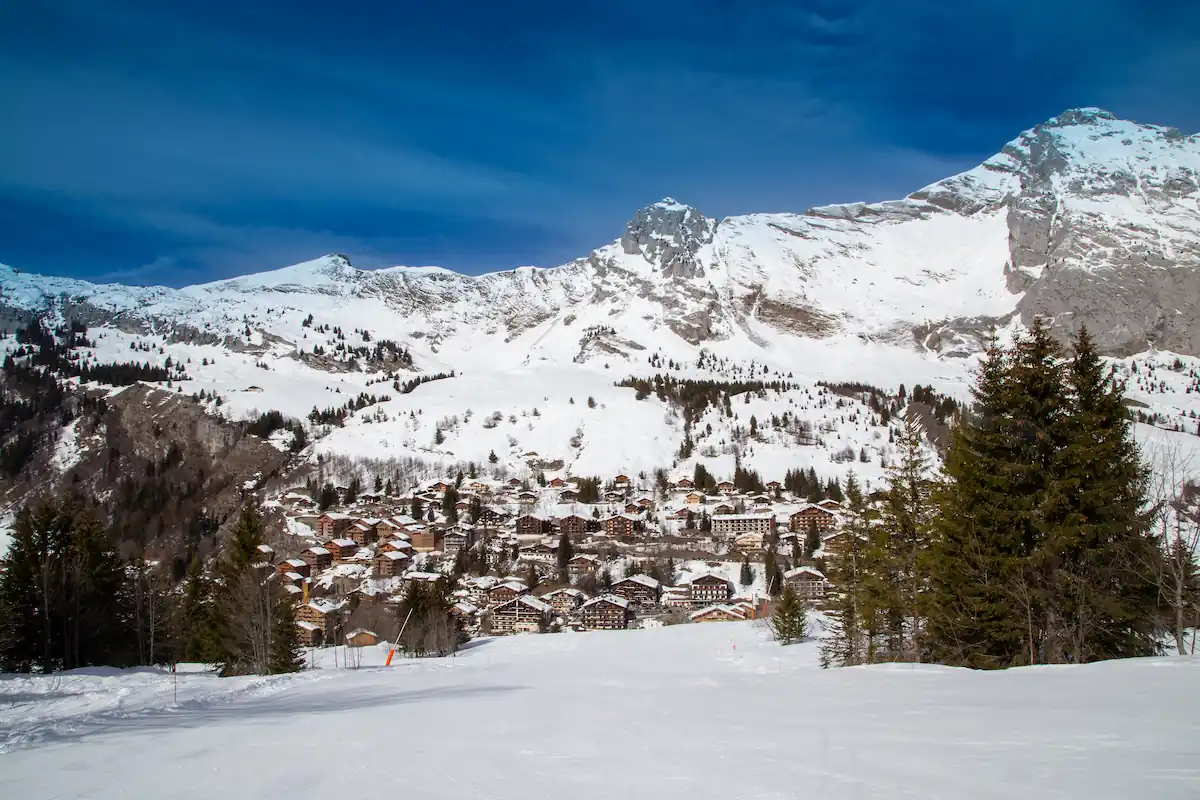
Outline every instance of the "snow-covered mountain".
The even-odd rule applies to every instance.
[[[414,455],[435,460],[480,459],[493,451],[514,465],[530,450],[595,473],[670,464],[683,432],[662,405],[639,402],[615,381],[674,368],[674,375],[790,378],[808,388],[770,398],[732,422],[717,417],[710,452],[725,455],[746,419],[802,410],[837,433],[829,452],[878,445],[878,430],[851,431],[845,407],[833,414],[810,387],[815,380],[854,380],[890,388],[921,383],[961,397],[982,338],[994,327],[1003,334],[1041,314],[1065,337],[1086,322],[1103,347],[1131,371],[1133,362],[1185,366],[1169,392],[1146,383],[1143,402],[1185,426],[1199,403],[1187,375],[1200,351],[1200,136],[1119,120],[1098,108],[1068,111],[1020,135],[979,166],[891,202],[817,207],[802,213],[756,214],[717,220],[670,198],[638,210],[619,239],[563,266],[466,276],[435,267],[358,270],[335,254],[283,269],[179,289],[106,285],[33,275],[0,266],[0,311],[9,319],[44,310],[107,328],[96,341],[97,358],[126,359],[130,348],[153,344],[152,356],[189,363],[184,392],[217,392],[235,415],[275,408],[297,416],[367,393],[391,394],[318,442],[315,448],[380,457]],[[763,458],[773,474],[782,464],[806,465],[781,434],[776,457],[770,442],[741,443],[738,455]],[[383,339],[409,351],[413,363],[382,363],[344,348],[371,348]],[[410,395],[391,391],[395,378],[452,371],[456,379],[425,384]]]

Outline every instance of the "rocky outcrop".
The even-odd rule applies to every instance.
[[[697,257],[701,247],[712,242],[716,221],[708,218],[693,208],[668,198],[637,211],[620,240],[621,250],[628,255],[641,255],[648,261],[658,265],[664,277],[692,279],[705,276],[703,266]]]

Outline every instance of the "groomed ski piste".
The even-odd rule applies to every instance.
[[[163,670],[81,670],[49,677],[7,675],[0,678],[0,798],[282,798],[373,797],[609,800],[614,797],[687,798],[819,798],[823,800],[1004,798],[1189,798],[1200,797],[1200,659],[1173,657],[987,672],[908,664],[820,670],[816,640],[780,648],[759,622],[693,624],[649,630],[478,639],[452,659],[397,660],[385,668],[386,648],[316,650],[312,669],[290,676],[223,679],[186,667],[177,676]]]

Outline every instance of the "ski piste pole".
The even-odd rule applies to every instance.
[[[390,666],[395,652],[398,646],[398,642],[404,631],[414,610],[410,608],[408,613],[392,647],[389,651],[385,662],[385,666]]]

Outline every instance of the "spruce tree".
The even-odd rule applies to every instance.
[[[754,579],[753,570],[749,561],[748,555],[744,555],[742,560],[740,569],[739,582],[742,587],[748,587],[753,583]]]
[[[568,582],[569,574],[569,562],[574,556],[573,546],[565,529],[560,537],[556,554],[558,573],[558,581],[564,584]]]
[[[820,646],[820,663],[823,668],[834,666],[850,666],[864,663],[867,655],[866,634],[863,625],[863,586],[860,564],[863,556],[864,542],[871,525],[871,512],[858,484],[856,476],[851,472],[846,476],[845,495],[847,502],[843,532],[846,542],[844,552],[832,560],[827,572],[832,589],[827,598],[825,635]]]
[[[1151,655],[1160,650],[1155,619],[1159,597],[1148,567],[1154,560],[1157,548],[1151,535],[1148,499],[1149,471],[1142,462],[1131,434],[1131,419],[1122,398],[1085,327],[1079,331],[1066,372],[1071,390],[1066,446],[1058,452],[1056,494],[1047,500],[1059,526],[1045,546],[1044,563],[1049,593],[1044,661],[1077,663],[1099,659]]]
[[[176,660],[187,662],[212,663],[219,657],[217,653],[209,583],[199,556],[193,556],[180,589],[179,598],[174,608],[172,623]]]
[[[422,499],[418,496],[414,496],[411,501],[410,512],[410,516],[415,520],[421,520],[423,516],[424,507]]]
[[[443,494],[442,503],[442,512],[446,520],[447,524],[455,524],[458,520],[458,512],[456,507],[459,497],[457,490],[453,486],[449,486]]]
[[[930,599],[926,641],[934,658],[943,663],[975,667],[1004,667],[1018,662],[1028,626],[1026,616],[1013,600],[1012,587],[1019,574],[1024,549],[1016,512],[1012,505],[1012,436],[1008,405],[1010,359],[993,337],[984,355],[972,392],[973,404],[955,422],[943,468],[946,480],[935,489],[934,504],[937,509],[929,568]]]
[[[791,585],[786,585],[781,594],[775,609],[770,619],[769,626],[776,640],[782,645],[786,645],[803,640],[806,636],[807,628],[806,609]]]

